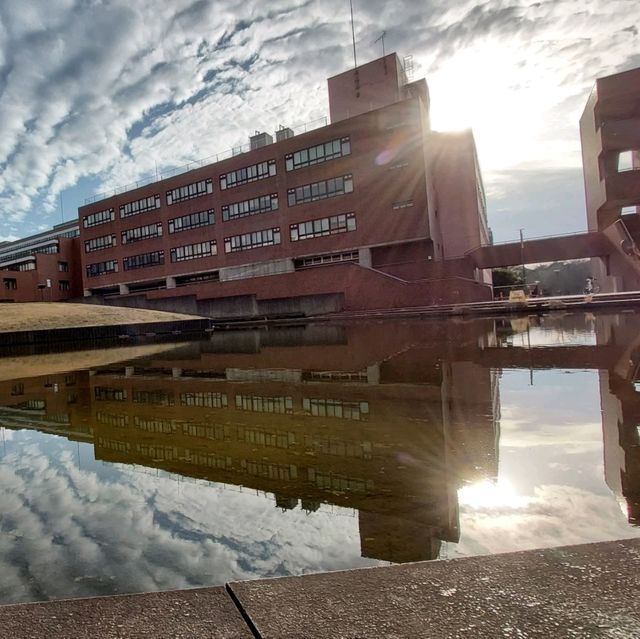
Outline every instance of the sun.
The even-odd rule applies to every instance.
[[[530,60],[526,44],[517,42],[496,42],[487,39],[455,52],[427,77],[431,98],[431,119],[433,129],[441,131],[452,131],[473,128],[481,164],[484,170],[497,171],[520,164],[552,157],[555,161],[559,149],[547,139],[551,116],[549,112],[564,96],[559,69],[546,63],[544,55],[538,58],[534,67]]]
[[[515,489],[511,483],[507,480],[489,481],[491,480],[482,480],[482,481],[467,485],[458,490],[458,498],[460,506],[468,506],[475,509],[514,508],[522,508],[526,507],[530,500],[526,497],[517,494]]]

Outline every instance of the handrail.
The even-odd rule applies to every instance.
[[[571,237],[592,235],[593,236],[598,236],[602,234],[598,231],[582,231],[531,237],[523,237],[522,242],[526,244],[527,242],[551,239],[569,238]],[[445,261],[450,260],[455,260],[464,258],[481,249],[487,248],[498,247],[514,244],[520,244],[520,238],[510,240],[506,240],[489,244],[481,244],[467,250],[465,253],[454,256],[445,257]]]
[[[111,190],[84,199],[85,205],[97,202],[122,193],[196,169],[225,160],[251,151],[250,142],[209,156],[204,158],[192,161],[174,168],[142,177],[137,181],[128,184],[115,187]],[[294,135],[300,135],[307,132],[327,125],[328,121],[327,115],[289,128],[294,131]]]

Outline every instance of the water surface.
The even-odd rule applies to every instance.
[[[232,580],[297,574],[400,562],[475,555],[637,536],[639,511],[640,323],[629,313],[596,316],[582,313],[525,319],[357,323],[213,334],[199,343],[157,345],[148,350],[95,352],[97,366],[75,370],[73,353],[62,371],[59,356],[0,360],[0,413],[0,603],[213,585]],[[22,376],[2,375],[13,368]],[[84,352],[82,366],[92,359]]]

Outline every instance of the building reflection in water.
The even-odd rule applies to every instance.
[[[97,460],[164,470],[182,476],[273,493],[277,508],[315,511],[324,503],[357,510],[362,556],[395,562],[436,559],[443,541],[456,542],[460,537],[457,491],[465,485],[498,477],[499,404],[498,375],[502,368],[591,368],[600,370],[607,484],[628,501],[630,521],[636,522],[640,512],[638,437],[638,370],[632,318],[576,315],[562,323],[568,337],[565,343],[544,344],[545,327],[553,328],[554,318],[515,324],[484,319],[471,322],[330,325],[256,331],[214,333],[206,342],[193,342],[158,355],[91,370],[0,383],[0,417],[5,428],[32,428],[92,444]],[[519,346],[513,335],[527,330],[536,346]],[[596,334],[597,344],[584,337]]]

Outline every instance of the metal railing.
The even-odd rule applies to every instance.
[[[246,153],[251,150],[250,142],[209,156],[201,159],[190,161],[189,163],[141,177],[139,180],[89,197],[84,200],[85,205],[97,202],[131,190],[181,174]],[[313,130],[327,126],[328,122],[327,115],[290,128],[294,132],[294,136],[300,135]]]
[[[492,247],[499,247],[509,245],[519,245],[521,242],[520,238],[514,238],[516,239],[506,240],[489,244],[478,245],[466,251],[465,253],[454,256],[449,256],[445,257],[445,260],[456,260],[464,258],[481,249],[488,249]],[[576,236],[593,235],[600,235],[599,231],[594,231],[584,230],[566,233],[545,235],[541,236],[523,237],[523,243],[542,240],[553,239],[568,238]]]

